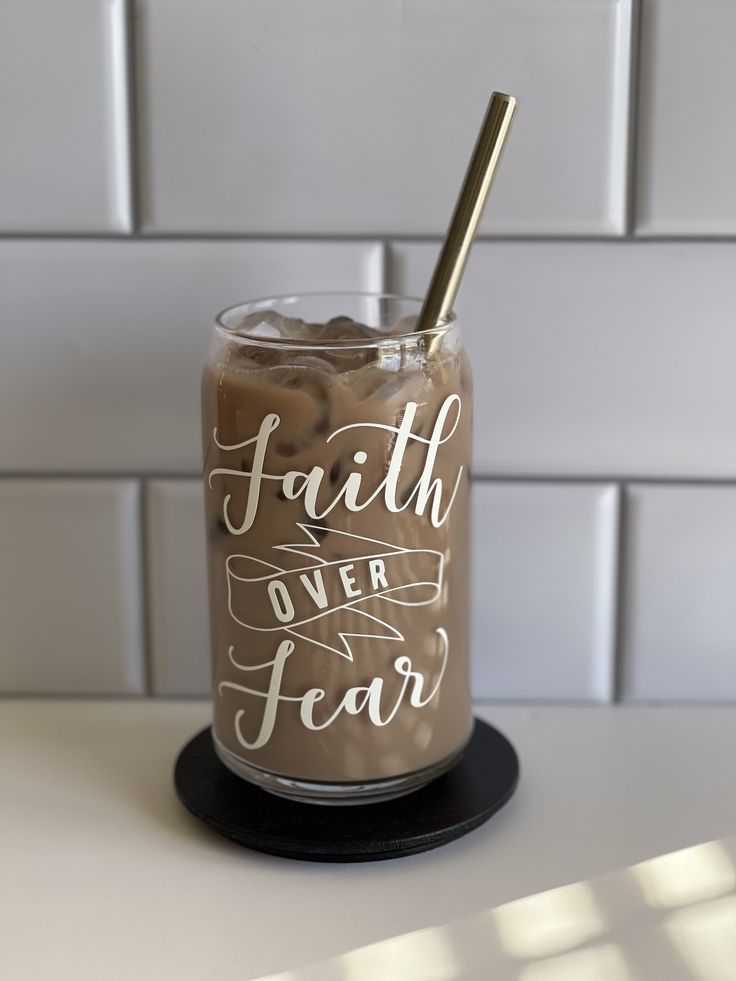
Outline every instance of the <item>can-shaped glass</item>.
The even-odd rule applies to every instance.
[[[469,686],[469,500],[472,398],[471,372],[454,316],[431,331],[413,332],[421,301],[391,295],[342,293],[290,296],[249,302],[227,309],[217,317],[202,384],[204,471],[214,702],[213,738],[218,756],[237,775],[284,797],[318,803],[357,803],[389,799],[422,786],[451,767],[468,743],[473,725]]]

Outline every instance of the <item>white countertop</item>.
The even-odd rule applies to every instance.
[[[736,828],[736,709],[727,707],[483,707],[478,712],[510,736],[521,756],[522,780],[514,799],[488,823],[459,841],[425,854],[374,864],[324,866],[270,857],[239,848],[199,825],[176,801],[170,774],[179,747],[210,718],[207,703],[142,700],[0,700],[0,975],[14,981],[76,978],[245,981],[322,959],[411,930],[445,923],[538,891],[598,875],[682,847],[733,833]]]
[[[524,897],[441,925],[409,932],[286,972],[269,976],[265,981],[461,981],[734,981],[736,960],[736,835],[667,853],[612,873]]]

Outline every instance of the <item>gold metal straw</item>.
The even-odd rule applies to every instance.
[[[470,250],[517,103],[516,99],[503,93],[493,92],[465,177],[439,257],[415,329],[419,331],[430,330],[445,321],[451,313]]]

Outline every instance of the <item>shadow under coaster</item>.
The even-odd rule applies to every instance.
[[[476,718],[473,734],[463,755],[451,770],[419,790],[389,801],[345,806],[329,806],[289,801],[264,791],[231,773],[216,757],[209,727],[194,737],[182,750],[175,765],[174,780],[178,797],[190,812],[220,834],[243,846],[284,857],[318,862],[350,862],[384,860],[426,851],[463,836],[485,822],[511,798],[519,780],[518,757],[510,742],[495,728]]]

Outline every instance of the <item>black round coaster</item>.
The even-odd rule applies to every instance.
[[[429,850],[464,835],[486,821],[510,799],[519,779],[519,762],[513,746],[499,731],[476,718],[472,740],[454,768],[422,789],[391,801],[349,806],[328,806],[288,801],[265,791],[232,774],[215,755],[209,727],[198,734],[182,750],[175,765],[174,778],[177,795],[190,812],[219,833],[243,846],[280,856],[311,861],[338,862],[377,861]]]

